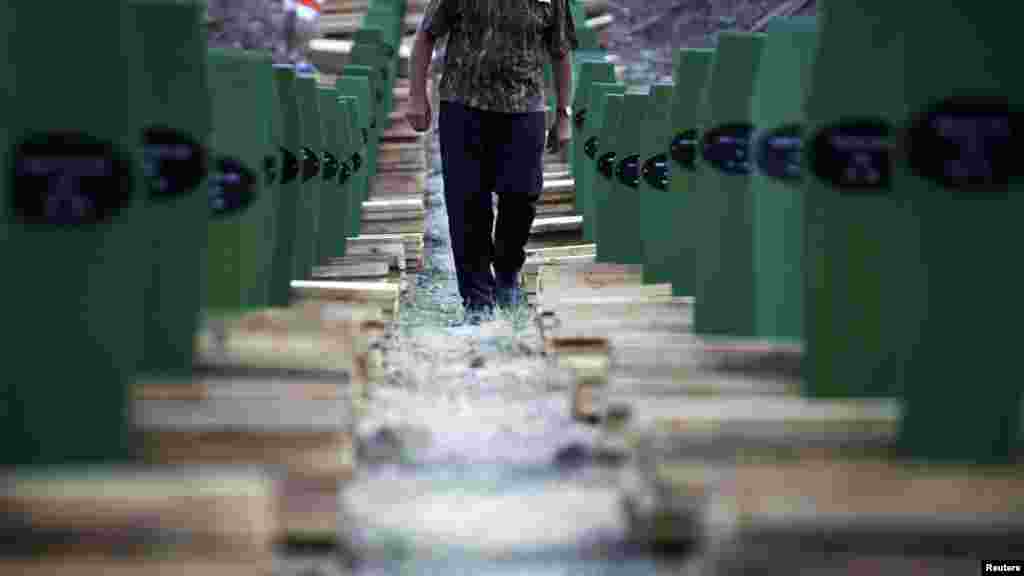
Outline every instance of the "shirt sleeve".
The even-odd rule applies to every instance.
[[[568,4],[569,0],[552,0],[553,6],[553,19],[552,26],[547,30],[546,39],[547,48],[551,56],[556,59],[560,59],[570,52],[578,48],[578,44],[573,17]]]
[[[431,0],[425,10],[424,15],[419,27],[419,30],[427,32],[435,39],[440,38],[448,34],[452,23],[451,12],[451,0]]]

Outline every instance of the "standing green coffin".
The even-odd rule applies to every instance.
[[[143,351],[145,293],[152,277],[153,257],[141,153],[145,112],[150,103],[141,36],[126,2],[61,4],[59,19],[50,4],[34,2],[19,2],[0,5],[0,29],[7,45],[0,67],[5,89],[0,91],[0,197],[0,258],[5,268],[0,297],[8,305],[1,339],[4,355],[0,466],[43,465],[128,460],[134,453],[129,433],[128,397]]]
[[[596,199],[599,195],[603,203],[607,196],[607,187],[612,183],[603,177],[599,171],[598,159],[603,155],[602,147],[608,97],[612,94],[623,95],[626,87],[621,84],[598,82],[593,84],[587,96],[586,113],[587,118],[582,136],[577,136],[577,140],[582,144],[583,157],[580,166],[580,173],[575,183],[577,197],[582,196],[583,224],[583,238],[586,243],[596,242],[599,218]]]
[[[362,126],[365,131],[366,149],[366,185],[363,189],[363,196],[361,200],[368,200],[371,196],[374,179],[377,173],[377,162],[381,133],[388,124],[388,116],[384,114],[384,120],[379,120],[382,105],[378,90],[386,90],[384,84],[369,66],[349,65],[344,68],[342,77],[337,80],[335,86],[341,95],[353,95],[359,98],[361,107],[359,111]],[[358,78],[365,78],[366,87],[364,87]]]
[[[322,122],[315,78],[309,76],[297,76],[296,91],[302,123],[301,164],[300,177],[303,189],[298,212],[295,253],[296,259],[296,268],[294,272],[294,279],[307,279],[311,277],[312,268],[319,264],[318,243],[321,194],[321,152],[324,148]]]
[[[597,254],[600,261],[621,264],[641,264],[643,259],[643,247],[641,239],[641,230],[639,193],[640,179],[640,149],[646,136],[643,127],[643,120],[649,107],[652,103],[649,94],[627,92],[623,97],[622,113],[616,128],[618,136],[613,142],[609,142],[607,151],[615,153],[614,174],[605,203],[607,204],[606,213],[610,217],[604,221],[609,226],[601,226],[597,244]]]
[[[711,74],[699,117],[704,127],[700,145],[702,166],[694,194],[696,262],[695,310],[694,323],[695,332],[704,335],[739,337],[753,336],[754,329],[752,228],[751,223],[753,184],[751,174],[753,165],[749,143],[754,129],[750,115],[751,100],[765,35],[727,32],[722,34],[712,60]]]
[[[611,242],[605,238],[614,234],[614,228],[619,222],[619,217],[612,210],[609,200],[615,183],[619,143],[621,136],[620,128],[625,106],[625,95],[621,93],[606,92],[603,97],[604,118],[600,134],[600,145],[595,162],[596,174],[593,180],[591,199],[594,216],[592,225],[596,247],[596,261],[607,263],[617,263],[612,259]]]
[[[586,179],[582,165],[586,158],[584,151],[585,143],[592,133],[589,127],[595,123],[596,119],[590,116],[593,112],[589,109],[588,100],[595,83],[601,82],[608,83],[615,81],[613,66],[607,62],[585,61],[580,63],[573,103],[574,119],[572,147],[569,152],[571,160],[570,169],[575,182],[574,207],[576,214],[584,215],[584,195],[587,194]]]
[[[363,138],[359,112],[360,104],[359,99],[353,96],[343,96],[338,99],[342,110],[343,123],[346,129],[346,151],[342,168],[341,177],[345,179],[346,196],[348,200],[346,216],[346,230],[347,238],[355,237],[360,234],[363,196],[361,191],[365,189],[367,177],[366,160],[366,144]]]
[[[668,145],[669,163],[669,192],[661,201],[662,214],[658,217],[671,224],[675,246],[673,250],[663,246],[658,249],[665,273],[665,281],[671,282],[674,296],[694,296],[696,289],[696,252],[699,248],[695,231],[700,224],[700,215],[695,209],[695,191],[698,184],[700,167],[697,162],[699,137],[701,127],[698,121],[698,111],[709,74],[714,51],[710,49],[681,49],[674,56],[674,81],[675,85],[670,123],[672,131]]]
[[[979,463],[1006,463],[1019,453],[1021,429],[1021,385],[1014,354],[1021,311],[1020,294],[1024,283],[1017,267],[1024,170],[1013,159],[1013,138],[1021,133],[1024,90],[1019,74],[1018,32],[1013,20],[982,5],[930,6],[926,26],[922,26],[908,5],[867,1],[854,9],[836,3],[821,12],[821,37],[808,113],[815,128],[810,153],[814,175],[809,192],[819,213],[815,234],[824,234],[827,243],[813,251],[815,266],[809,289],[815,293],[810,326],[814,326],[813,388],[860,391],[869,385],[879,393],[902,392],[905,402],[900,442],[903,452],[913,457]],[[884,89],[855,99],[851,81],[827,69],[851,57],[838,46],[860,52],[860,63]],[[828,301],[847,318],[860,317],[855,329],[835,325],[829,332],[818,316]],[[869,300],[840,303],[836,298],[852,289],[835,286],[838,281],[852,282]],[[872,42],[852,36],[870,30]],[[851,367],[858,359],[866,368]]]
[[[335,86],[340,97],[349,96],[356,98],[359,131],[365,150],[357,157],[353,157],[354,164],[353,169],[356,179],[356,201],[352,205],[354,224],[350,235],[357,235],[360,229],[362,214],[362,202],[369,199],[370,187],[372,183],[372,167],[375,163],[378,137],[378,131],[374,122],[372,92],[373,82],[366,67],[350,67],[345,68],[345,75],[336,80]]]
[[[827,397],[902,396],[906,367],[913,356],[901,343],[918,339],[914,322],[892,321],[901,316],[918,319],[926,304],[916,285],[925,274],[919,256],[919,219],[910,205],[893,195],[900,185],[892,158],[898,128],[906,119],[905,31],[901,19],[881,16],[891,14],[886,2],[872,1],[854,7],[837,4],[823,5],[818,14],[820,33],[806,109],[808,178],[805,194],[805,337],[807,341],[805,380],[809,395]],[[836,66],[870,71],[872,90],[853,87],[863,85],[838,72]],[[815,152],[820,142],[824,155]]]
[[[274,234],[273,215],[273,189],[265,185],[263,165],[267,154],[271,149],[269,120],[273,95],[273,72],[269,54],[234,49],[214,48],[209,50],[209,73],[212,97],[214,129],[211,148],[209,241],[206,280],[206,306],[213,311],[267,306],[269,299],[270,274]]]
[[[184,377],[192,373],[194,342],[202,300],[202,270],[205,265],[209,216],[207,172],[207,149],[211,128],[211,97],[207,82],[206,58],[207,38],[201,25],[202,5],[168,0],[133,0],[129,3],[144,39],[142,55],[149,82],[144,85],[150,101],[143,133],[144,167],[147,182],[148,228],[151,234],[153,274],[146,293],[144,352],[141,368],[145,373]]]
[[[325,263],[331,259],[343,256],[347,231],[345,227],[350,205],[338,178],[343,149],[342,140],[345,129],[342,123],[341,110],[338,103],[337,92],[334,88],[320,87],[318,90],[325,134],[325,148],[323,152],[321,217],[320,242],[320,252]]]
[[[638,148],[640,155],[640,180],[637,198],[640,204],[640,228],[639,232],[642,248],[643,283],[671,283],[676,254],[681,250],[679,222],[674,220],[669,189],[669,173],[668,154],[672,131],[671,117],[675,85],[671,84],[656,84],[651,87],[650,102],[641,125],[644,135]]]
[[[297,227],[297,217],[302,189],[300,176],[301,140],[301,117],[296,96],[296,79],[293,66],[274,65],[274,76],[280,123],[280,165],[278,170],[277,229],[271,276],[270,305],[277,307],[286,306],[290,301],[290,284],[293,279]]]
[[[753,178],[755,193],[752,198],[753,238],[755,336],[766,339],[799,341],[803,334],[803,205],[802,140],[805,115],[804,110],[816,48],[817,24],[814,16],[775,20],[769,25],[751,108],[751,118],[757,129],[753,146],[756,168]]]

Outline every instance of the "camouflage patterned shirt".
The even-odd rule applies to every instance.
[[[544,64],[551,58],[559,59],[578,47],[574,26],[567,0],[430,0],[420,27],[436,39],[447,36],[443,76],[438,89],[441,100],[458,102],[468,107],[501,112],[532,112],[544,110],[546,106],[544,90]]]

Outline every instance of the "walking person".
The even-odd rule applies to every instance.
[[[545,147],[552,153],[560,152],[571,139],[571,113],[572,52],[578,46],[568,0],[430,0],[416,37],[411,60],[411,105],[406,117],[416,131],[426,131],[432,123],[432,110],[426,90],[427,71],[436,41],[447,36],[443,75],[439,87],[440,100],[438,122],[446,203],[459,290],[469,322],[476,323],[490,315],[496,305],[505,309],[520,303],[518,277],[525,260],[525,250],[543,185],[543,158]],[[550,60],[554,72],[557,97],[556,119],[547,133],[543,65]],[[498,196],[498,214],[495,226],[491,192]]]

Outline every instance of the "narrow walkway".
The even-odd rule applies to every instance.
[[[568,454],[585,454],[598,438],[598,430],[570,419],[568,384],[542,357],[540,338],[526,309],[478,327],[457,326],[461,314],[450,250],[439,158],[435,153],[429,187],[425,265],[412,297],[404,303],[395,339],[386,356],[387,381],[378,386],[361,425],[361,476],[344,491],[341,523],[355,555],[363,559],[354,568],[356,575],[397,574],[683,574],[681,566],[661,566],[629,549],[618,503],[615,468],[582,465]]]

